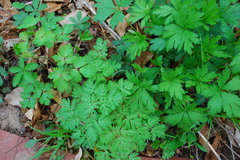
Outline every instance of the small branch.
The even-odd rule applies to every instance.
[[[220,156],[218,155],[212,146],[208,141],[201,133],[200,131],[197,132],[199,135],[205,142],[209,147],[213,153],[214,153],[218,160],[221,160]]]
[[[121,38],[117,33],[104,22],[100,24],[104,25],[102,26],[104,27],[109,31],[116,40],[120,40]],[[93,15],[96,15],[96,11],[92,8],[92,6],[88,4],[89,3],[84,0],[82,0],[82,3],[91,11]]]

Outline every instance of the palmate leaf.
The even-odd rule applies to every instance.
[[[220,15],[222,19],[221,22],[224,24],[228,25],[228,24],[232,26],[240,27],[239,16],[240,18],[240,4],[234,0],[220,0]]]
[[[43,27],[41,28],[37,31],[36,32],[35,36],[33,40],[33,43],[37,45],[37,46],[46,45],[47,48],[51,48],[53,45],[55,41],[55,33],[51,31],[47,30],[46,31]]]
[[[146,35],[142,35],[141,33],[133,31],[134,30],[130,30],[128,31],[132,34],[127,33],[123,38],[123,39],[129,41],[127,42],[131,42],[131,46],[127,49],[127,53],[129,56],[131,60],[133,60],[138,56],[140,56],[142,52],[147,50],[147,48],[149,45],[148,41],[147,43],[147,39]]]
[[[195,125],[199,125],[199,124],[207,121],[208,120],[207,116],[206,109],[202,108],[197,108],[195,103],[191,104],[186,105],[188,106],[173,106],[173,109],[169,109],[166,111],[168,114],[166,117],[165,122],[173,125],[177,125],[181,128],[185,130],[187,130],[193,127],[195,127]]]
[[[54,68],[53,72],[50,73],[48,77],[53,80],[54,84],[54,87],[58,89],[61,92],[63,92],[69,88],[69,83],[68,83],[71,79],[72,78],[66,68],[59,66],[61,67],[55,68]]]
[[[230,71],[227,67],[227,69],[223,70],[219,77],[218,82],[217,80],[218,85],[215,85],[208,89],[202,92],[204,93],[201,93],[205,96],[210,98],[209,102],[208,103],[208,107],[210,110],[210,114],[213,115],[214,115],[223,111],[227,114],[228,117],[240,117],[239,108],[240,110],[240,98],[236,95],[235,95],[233,91],[236,91],[240,89],[239,83],[240,85],[240,80],[239,76],[237,76],[233,77],[230,81],[228,81],[230,77]]]
[[[88,29],[86,28],[89,28],[91,24],[87,22],[89,19],[89,17],[85,16],[87,17],[82,17],[82,13],[83,12],[79,11],[76,16],[76,19],[72,17],[70,17],[70,21],[74,23],[72,25],[74,29],[78,29],[84,31]]]
[[[199,42],[198,35],[195,33],[189,30],[183,28],[175,24],[168,24],[164,29],[166,30],[164,34],[163,33],[163,37],[168,39],[166,45],[167,52],[168,51],[173,48],[178,49],[179,52],[182,49],[189,54],[192,54],[193,44],[198,44]]]
[[[117,0],[115,1],[117,6],[116,7],[112,1],[113,0],[95,0],[99,3],[95,4],[96,8],[98,8],[97,14],[95,15],[94,20],[99,21],[100,21],[100,23],[104,22],[108,17],[112,15],[112,17],[110,21],[110,25],[112,28],[116,28],[115,27],[119,22],[123,22],[125,16],[124,15],[120,9],[120,7],[127,7],[131,4],[133,0]]]
[[[19,62],[19,67],[14,66],[10,68],[9,67],[10,72],[17,74],[13,77],[13,81],[12,82],[14,87],[18,85],[23,85],[27,83],[33,83],[36,79],[36,74],[34,74],[31,72],[29,72],[35,70],[38,66],[38,64],[36,63],[29,63],[25,65],[24,59],[22,57]]]
[[[183,96],[185,92],[183,89],[182,85],[183,81],[182,78],[185,76],[181,74],[183,73],[182,68],[183,67],[180,67],[174,70],[167,70],[162,73],[162,79],[163,81],[159,83],[159,91],[162,92],[168,92],[171,97],[172,98],[176,98],[182,100]]]
[[[149,19],[150,19],[151,15],[152,8],[154,4],[154,1],[153,0],[147,1],[149,0],[136,0],[134,4],[136,5],[131,6],[131,17],[129,18],[129,22],[130,20],[133,24],[134,23],[140,20],[141,20],[141,22],[140,26],[143,28],[146,24]]]
[[[208,68],[206,67],[208,66],[205,66],[201,68],[197,68],[194,73],[195,74],[192,74],[188,76],[189,80],[186,81],[186,87],[196,86],[197,93],[199,93],[199,94],[206,89],[209,88],[210,85],[208,83],[214,80],[215,77],[216,79],[217,74],[213,72],[209,72]]]

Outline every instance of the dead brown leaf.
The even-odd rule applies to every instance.
[[[218,154],[219,156],[220,152],[220,148],[221,144],[220,145],[221,137],[221,136],[217,134],[216,134],[215,138],[212,144],[212,146],[216,151]],[[210,151],[206,154],[205,159],[206,160],[218,160],[218,159],[212,151]]]
[[[62,5],[61,3],[54,3],[48,2],[50,3],[45,3],[47,4],[47,8],[43,10],[46,12],[54,12],[60,9],[61,9]]]
[[[144,67],[154,55],[153,53],[149,51],[144,51],[146,52],[142,52],[142,55],[141,53],[140,57],[137,58],[135,62],[137,64],[141,66],[142,67]]]
[[[3,8],[3,9],[8,10],[11,8],[11,1],[9,0],[1,0],[0,2]]]
[[[54,104],[50,106],[50,111],[55,114],[57,111],[58,113],[58,110],[62,107],[58,104]]]
[[[41,110],[38,102],[37,104],[36,102],[35,107],[33,114],[33,123],[37,122],[41,117],[41,113],[42,115]]]
[[[115,30],[116,30],[116,31],[120,36],[124,36],[124,34],[125,34],[127,29],[129,25],[127,21],[125,20],[124,21],[123,23],[119,23]],[[124,17],[126,18],[124,19],[128,19],[130,16],[130,14],[128,14]]]
[[[203,127],[202,127],[200,131],[203,136],[208,140],[209,136],[208,137],[209,131],[209,129],[207,124],[205,123]],[[210,151],[211,150],[204,140],[199,136],[199,138],[198,139],[200,144],[208,151]]]

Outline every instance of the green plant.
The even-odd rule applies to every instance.
[[[24,32],[19,35],[22,41],[14,46],[15,53],[21,57],[19,67],[13,67],[9,70],[16,74],[13,80],[13,86],[19,85],[25,89],[22,94],[23,102],[23,107],[33,108],[35,103],[39,101],[42,105],[49,105],[54,96],[53,91],[58,91],[66,96],[60,103],[62,107],[56,115],[58,119],[59,126],[65,130],[69,131],[70,137],[74,139],[73,146],[94,150],[95,159],[132,159],[139,159],[136,155],[146,147],[147,142],[152,143],[153,148],[163,148],[163,159],[173,156],[175,149],[186,144],[194,144],[201,149],[196,134],[205,123],[213,123],[214,117],[223,117],[236,121],[239,117],[240,102],[238,90],[240,90],[239,67],[240,47],[239,38],[235,36],[234,27],[240,27],[240,7],[236,0],[206,0],[202,1],[194,0],[190,1],[172,0],[169,4],[162,0],[126,1],[122,0],[112,1],[97,0],[96,7],[98,11],[94,19],[102,22],[111,17],[110,26],[114,28],[118,23],[123,21],[125,12],[130,13],[131,17],[127,20],[131,27],[121,40],[113,42],[115,48],[114,53],[109,54],[107,42],[101,38],[97,38],[94,48],[84,55],[75,51],[73,45],[69,42],[70,38],[69,34],[74,30],[78,31],[79,41],[84,42],[93,38],[88,30],[90,26],[89,17],[83,17],[80,11],[75,18],[70,18],[72,24],[61,26],[58,23],[62,18],[50,13],[41,16],[37,13],[46,6],[39,5],[39,1],[34,0],[33,7],[26,7],[20,3],[16,3],[17,7],[23,10],[14,19],[19,29],[24,28]],[[34,52],[39,48],[58,46],[58,42],[66,42],[61,44],[56,54],[51,57],[53,66],[47,74],[44,82],[37,81],[38,75],[45,66],[32,63],[25,64],[25,58],[39,58]],[[24,17],[32,16],[32,23],[27,23]],[[128,10],[122,11],[122,7],[131,6]],[[140,27],[133,28],[139,24],[135,23],[140,21]],[[46,38],[46,35],[51,35],[51,38]]]
[[[35,146],[39,141],[44,141],[41,145],[43,146],[38,146],[36,147],[40,147],[37,152],[30,160],[32,160],[38,158],[43,154],[50,151],[52,152],[50,158],[48,159],[52,160],[56,160],[54,159],[61,160],[64,158],[64,154],[63,154],[59,151],[64,151],[66,148],[67,144],[67,140],[70,136],[71,135],[67,135],[72,131],[61,129],[62,128],[56,129],[55,129],[57,126],[53,124],[50,124],[46,129],[46,131],[37,130],[37,129],[30,127],[34,130],[45,136],[47,136],[46,137],[38,139],[30,139],[25,145],[26,148],[31,148]]]

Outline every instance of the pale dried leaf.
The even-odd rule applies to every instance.
[[[125,34],[127,29],[129,25],[126,20],[127,19],[130,17],[130,14],[127,14],[125,17],[125,19],[123,23],[119,23],[116,28],[117,29],[115,29],[117,33],[121,36],[125,36],[123,35]]]
[[[81,147],[79,147],[79,150],[74,159],[75,160],[81,160],[83,152],[82,151]]]
[[[45,3],[47,4],[47,8],[43,10],[46,12],[54,12],[60,9],[61,9],[62,5],[61,3]]]
[[[33,109],[29,109],[25,114],[25,115],[28,119],[32,121],[33,117],[34,111]]]
[[[7,103],[14,106],[18,106],[21,107],[20,103],[22,100],[22,98],[20,96],[21,92],[23,92],[23,88],[19,87],[17,88],[16,88],[9,93],[5,96],[5,101],[9,102]]]
[[[78,10],[74,10],[76,11],[72,12],[66,16],[65,15],[64,20],[58,22],[62,25],[67,24],[71,24],[72,22],[68,19],[71,17],[76,18],[76,16],[79,11],[82,12],[82,18],[86,17],[87,15],[87,13],[83,11]]]
[[[11,8],[11,1],[9,0],[1,0],[0,2],[3,8],[3,9],[8,10]]]
[[[20,42],[20,39],[18,38],[14,38],[16,39],[12,39],[4,40],[3,44],[5,51],[9,51],[11,48],[12,47],[16,44]]]
[[[238,145],[239,148],[240,146],[240,133],[239,129],[236,129],[235,136],[235,140]]]

